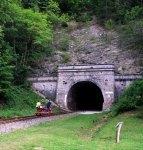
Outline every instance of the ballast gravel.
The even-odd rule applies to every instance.
[[[54,116],[43,117],[37,118],[26,120],[17,121],[4,124],[0,124],[0,134],[4,134],[14,131],[18,129],[24,128],[28,128],[28,127],[42,123],[56,120],[69,116],[74,116],[79,114],[75,112],[76,113],[65,114]]]

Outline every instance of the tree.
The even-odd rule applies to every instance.
[[[10,85],[13,78],[13,74],[14,66],[13,61],[14,61],[13,57],[12,48],[3,40],[3,36],[2,29],[0,26],[0,94],[1,92],[0,96],[2,96],[6,91],[9,87],[9,85]]]
[[[12,48],[15,55],[16,61],[15,74],[15,83],[21,83],[23,83],[24,79],[22,78],[26,77],[26,75],[30,66],[37,61],[50,52],[49,45],[49,44],[52,39],[52,27],[49,21],[47,21],[47,16],[48,15],[37,12],[32,11],[34,10],[28,9],[24,9],[22,8],[18,5],[14,3],[8,3],[7,11],[5,11],[2,7],[1,12],[5,12],[5,16],[9,16],[10,19],[5,20],[7,21],[1,21],[3,22],[4,40],[9,43],[9,44]],[[18,82],[17,82],[17,80],[18,78]]]

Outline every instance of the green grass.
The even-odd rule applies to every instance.
[[[38,101],[42,98],[36,94],[29,88],[25,88],[18,86],[12,86],[7,90],[6,95],[6,99],[5,103],[6,103],[4,107],[2,108],[0,108],[0,117],[2,118],[6,118],[18,116],[22,116],[33,115],[35,111],[36,103]]]
[[[26,88],[15,86],[11,86],[13,87],[10,87],[7,94],[7,98],[6,103],[4,107],[0,107],[0,118],[7,118],[21,116],[28,116],[35,115],[36,107],[37,100],[38,101],[42,99],[42,98],[31,90],[30,88]],[[54,112],[59,113],[63,111],[59,108],[53,106],[52,109]],[[47,101],[47,99],[45,99],[45,104]]]
[[[0,117],[3,118],[8,118],[22,116],[28,116],[35,115],[36,107],[32,107],[22,108],[24,109],[20,108],[22,109],[16,107],[14,108],[15,107],[10,108],[8,107],[4,107],[6,108],[1,108],[0,111]],[[55,113],[61,113],[64,111],[59,108],[54,106],[53,106],[52,107],[52,111]],[[36,105],[35,101],[34,104]]]
[[[71,117],[67,117],[63,119],[57,121],[49,122],[26,129],[16,131],[12,133],[5,135],[0,135],[0,150],[57,150],[142,150],[143,144],[143,119],[139,118],[136,113],[126,113],[118,116],[111,119],[102,126],[99,130],[95,132],[96,126],[98,122],[106,114],[86,115],[82,115]],[[123,121],[124,123],[121,130],[120,143],[118,144],[115,143],[115,126],[119,121]],[[94,119],[94,124],[93,122]]]
[[[21,109],[14,108],[2,108],[4,109],[0,109],[0,117],[3,118],[7,118],[21,116],[27,116],[34,115],[35,114],[35,110],[37,109],[33,108]]]

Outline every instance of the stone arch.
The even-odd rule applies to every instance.
[[[69,110],[74,110],[72,111],[79,110],[102,110],[103,108],[103,104],[104,100],[103,95],[101,90],[97,84],[92,82],[93,81],[81,81],[74,83],[70,88],[67,95],[67,106]]]

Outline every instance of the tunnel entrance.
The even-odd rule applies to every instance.
[[[79,82],[72,86],[67,96],[67,103],[68,109],[75,111],[76,110],[91,110],[89,111],[98,110],[102,110],[104,100],[103,97],[102,93],[99,87],[95,84],[91,82],[87,81],[81,81],[83,82]]]

